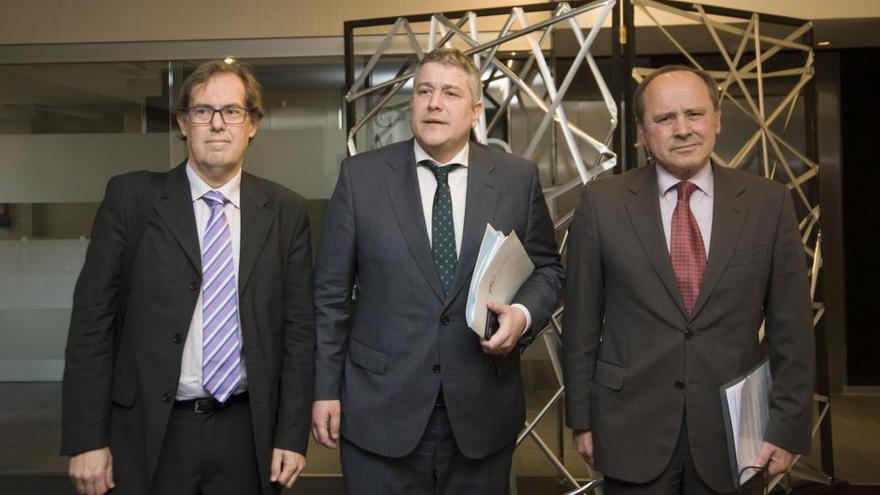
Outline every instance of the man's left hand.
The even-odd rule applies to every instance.
[[[520,338],[526,329],[526,316],[522,310],[509,305],[492,302],[487,302],[487,308],[498,316],[499,328],[492,336],[489,340],[482,340],[481,344],[485,353],[495,355],[506,355],[510,353],[517,344]]]
[[[770,443],[765,441],[762,445],[761,449],[754,462],[755,466],[767,467],[769,477],[788,471],[792,464],[794,459],[794,455],[787,451]]]
[[[274,448],[272,453],[271,472],[270,481],[275,482],[287,488],[292,486],[305,466],[306,462],[305,457],[299,453],[284,449]]]

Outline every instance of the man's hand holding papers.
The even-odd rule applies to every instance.
[[[517,312],[515,318],[524,317],[520,311],[508,306],[521,286],[534,270],[534,265],[514,231],[505,236],[488,224],[480,248],[471,282],[466,310],[467,324],[483,339],[489,341],[491,353],[498,353],[496,349],[504,349],[508,346],[497,343],[509,340],[512,332],[506,331],[495,343],[490,339],[497,328],[492,325],[487,325],[487,309],[498,315],[498,324],[504,326],[504,320],[509,320],[512,325],[513,314],[503,309]],[[498,303],[497,311],[488,305],[489,302]],[[524,328],[524,325],[517,325],[517,329]]]
[[[488,354],[497,355],[507,355],[512,351],[517,344],[520,338],[526,329],[526,320],[524,312],[513,306],[489,301],[487,304],[487,309],[496,315],[499,326],[489,339],[480,340],[484,351]]]

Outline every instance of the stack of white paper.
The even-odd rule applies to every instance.
[[[509,304],[521,286],[534,270],[534,266],[515,232],[506,236],[487,224],[471,281],[466,310],[466,319],[470,327],[482,338],[486,338],[486,306],[489,301],[505,304]]]

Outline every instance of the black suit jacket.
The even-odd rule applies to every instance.
[[[793,453],[807,453],[810,447],[811,405],[813,386],[813,339],[806,263],[789,192],[782,184],[747,173],[715,166],[713,170],[715,189],[710,250],[701,290],[690,318],[684,309],[662,227],[655,167],[646,167],[589,183],[571,225],[568,255],[568,288],[563,326],[563,361],[568,425],[575,430],[593,430],[596,468],[607,476],[638,483],[650,481],[664,470],[673,452],[685,414],[693,460],[703,481],[717,491],[734,491],[721,413],[720,386],[751,369],[768,350],[774,381],[766,440]],[[766,345],[759,344],[758,331],[765,318]]]
[[[542,330],[559,299],[563,278],[553,229],[534,163],[471,142],[463,235],[456,272],[448,294],[444,296],[431,252],[423,212],[412,139],[346,159],[327,211],[315,272],[316,321],[318,338],[317,355],[316,398],[342,400],[342,435],[363,449],[390,457],[404,456],[413,450],[422,436],[441,384],[451,425],[462,454],[472,458],[483,457],[508,445],[524,425],[524,400],[519,368],[520,352],[494,357],[483,353],[478,336],[466,325],[465,308],[471,276],[487,223],[504,232],[516,231],[536,268],[514,299],[531,310],[532,329]],[[357,299],[352,301],[352,287],[357,281]]]
[[[63,454],[74,454],[114,444],[114,437],[125,434],[137,447],[137,452],[116,453],[143,463],[149,479],[155,471],[179,379],[183,346],[200,290],[201,269],[200,250],[185,163],[166,173],[136,172],[111,178],[96,217],[86,259],[76,286],[67,348],[63,390]],[[238,285],[243,354],[245,359],[257,457],[265,494],[275,490],[268,481],[272,447],[306,453],[314,377],[314,334],[311,289],[311,264],[308,215],[304,199],[286,188],[243,172],[241,180],[241,237]]]

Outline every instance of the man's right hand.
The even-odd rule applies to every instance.
[[[338,400],[319,400],[313,402],[312,419],[312,432],[314,437],[317,442],[325,447],[333,449],[338,446],[341,415],[341,402]]]
[[[85,495],[103,495],[116,486],[113,479],[112,457],[109,447],[88,451],[72,456],[69,463],[69,475],[75,486],[78,493]]]
[[[576,450],[584,459],[592,469],[594,465],[592,432],[589,429],[584,431],[574,431],[573,438],[573,443]]]

